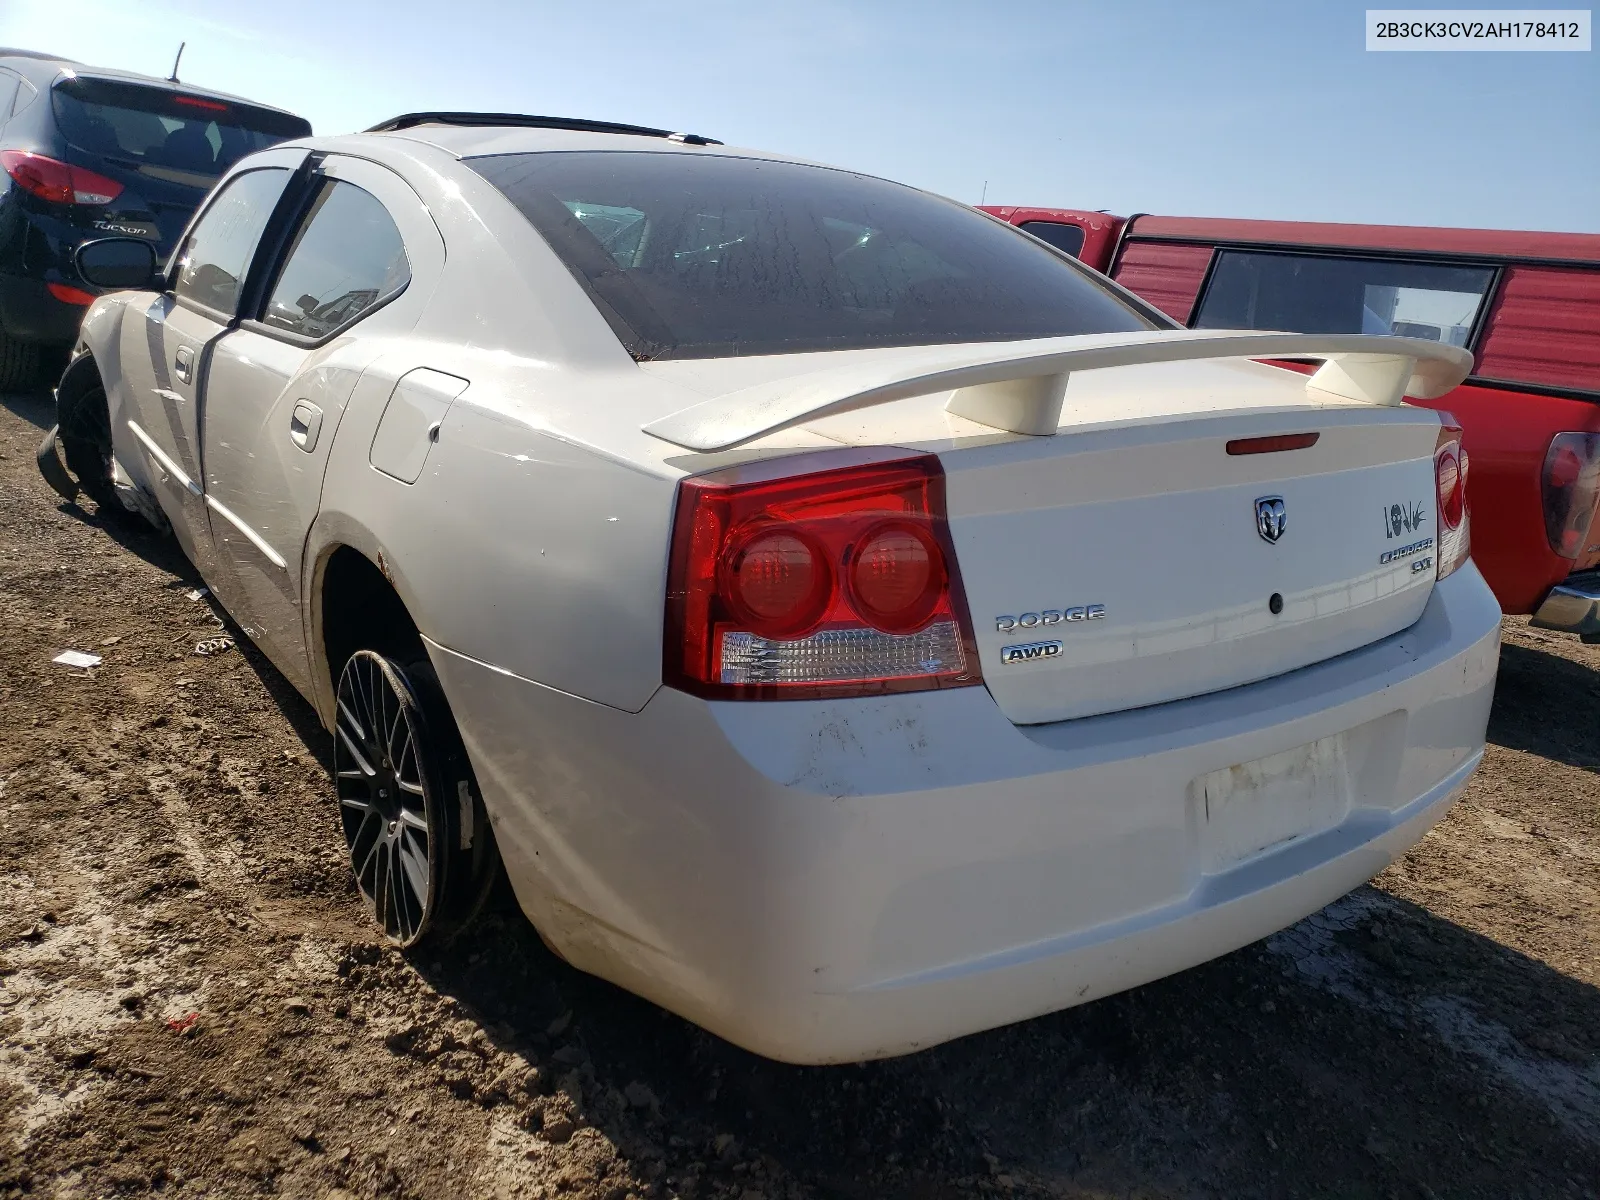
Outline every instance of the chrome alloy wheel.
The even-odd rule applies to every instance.
[[[347,661],[338,684],[334,767],[342,824],[353,870],[361,892],[390,940],[403,948],[413,945],[430,930],[442,885],[448,830],[436,783],[435,752],[417,695],[401,668],[371,650],[359,650]]]

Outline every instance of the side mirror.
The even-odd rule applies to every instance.
[[[143,289],[161,286],[162,281],[155,247],[149,242],[137,238],[117,237],[86,242],[76,250],[75,261],[79,275],[85,281],[97,287],[109,289]]]

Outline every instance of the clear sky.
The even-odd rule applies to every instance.
[[[45,50],[92,63],[166,75],[179,41],[188,41],[181,77],[300,112],[321,132],[351,131],[404,111],[457,108],[572,115],[665,126],[881,174],[975,203],[987,188],[988,202],[1168,213],[1600,232],[1600,53],[1366,53],[1363,5],[1335,0],[1006,4],[918,0],[723,0],[546,2],[542,0],[231,0],[0,0],[0,44]]]

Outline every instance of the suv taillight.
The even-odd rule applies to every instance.
[[[123,191],[123,184],[79,167],[27,151],[8,150],[0,152],[0,164],[17,185],[31,194],[48,201],[65,204],[98,205],[110,203]]]
[[[1543,511],[1549,545],[1556,554],[1574,560],[1584,551],[1600,491],[1600,434],[1575,432],[1558,433],[1552,438],[1545,458],[1541,483]]]
[[[1462,441],[1462,432],[1459,426],[1444,424],[1438,434],[1434,456],[1437,506],[1437,578],[1442,580],[1459,568],[1470,557],[1470,514],[1467,501],[1468,459]]]
[[[981,683],[981,677],[945,519],[943,471],[936,456],[922,455],[828,467],[833,455],[760,462],[679,482],[666,603],[664,673],[667,684],[708,698],[789,699],[911,691]]]

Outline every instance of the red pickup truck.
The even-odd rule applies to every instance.
[[[1184,325],[1197,328],[1248,328],[1314,332],[1393,333],[1451,343],[1473,351],[1475,371],[1461,387],[1426,406],[1452,412],[1461,426],[1471,467],[1473,557],[1507,614],[1534,614],[1534,625],[1580,633],[1586,642],[1600,640],[1600,348],[1600,235],[1141,216],[1125,217],[1079,210],[984,206],[984,210],[1078,257]]]

